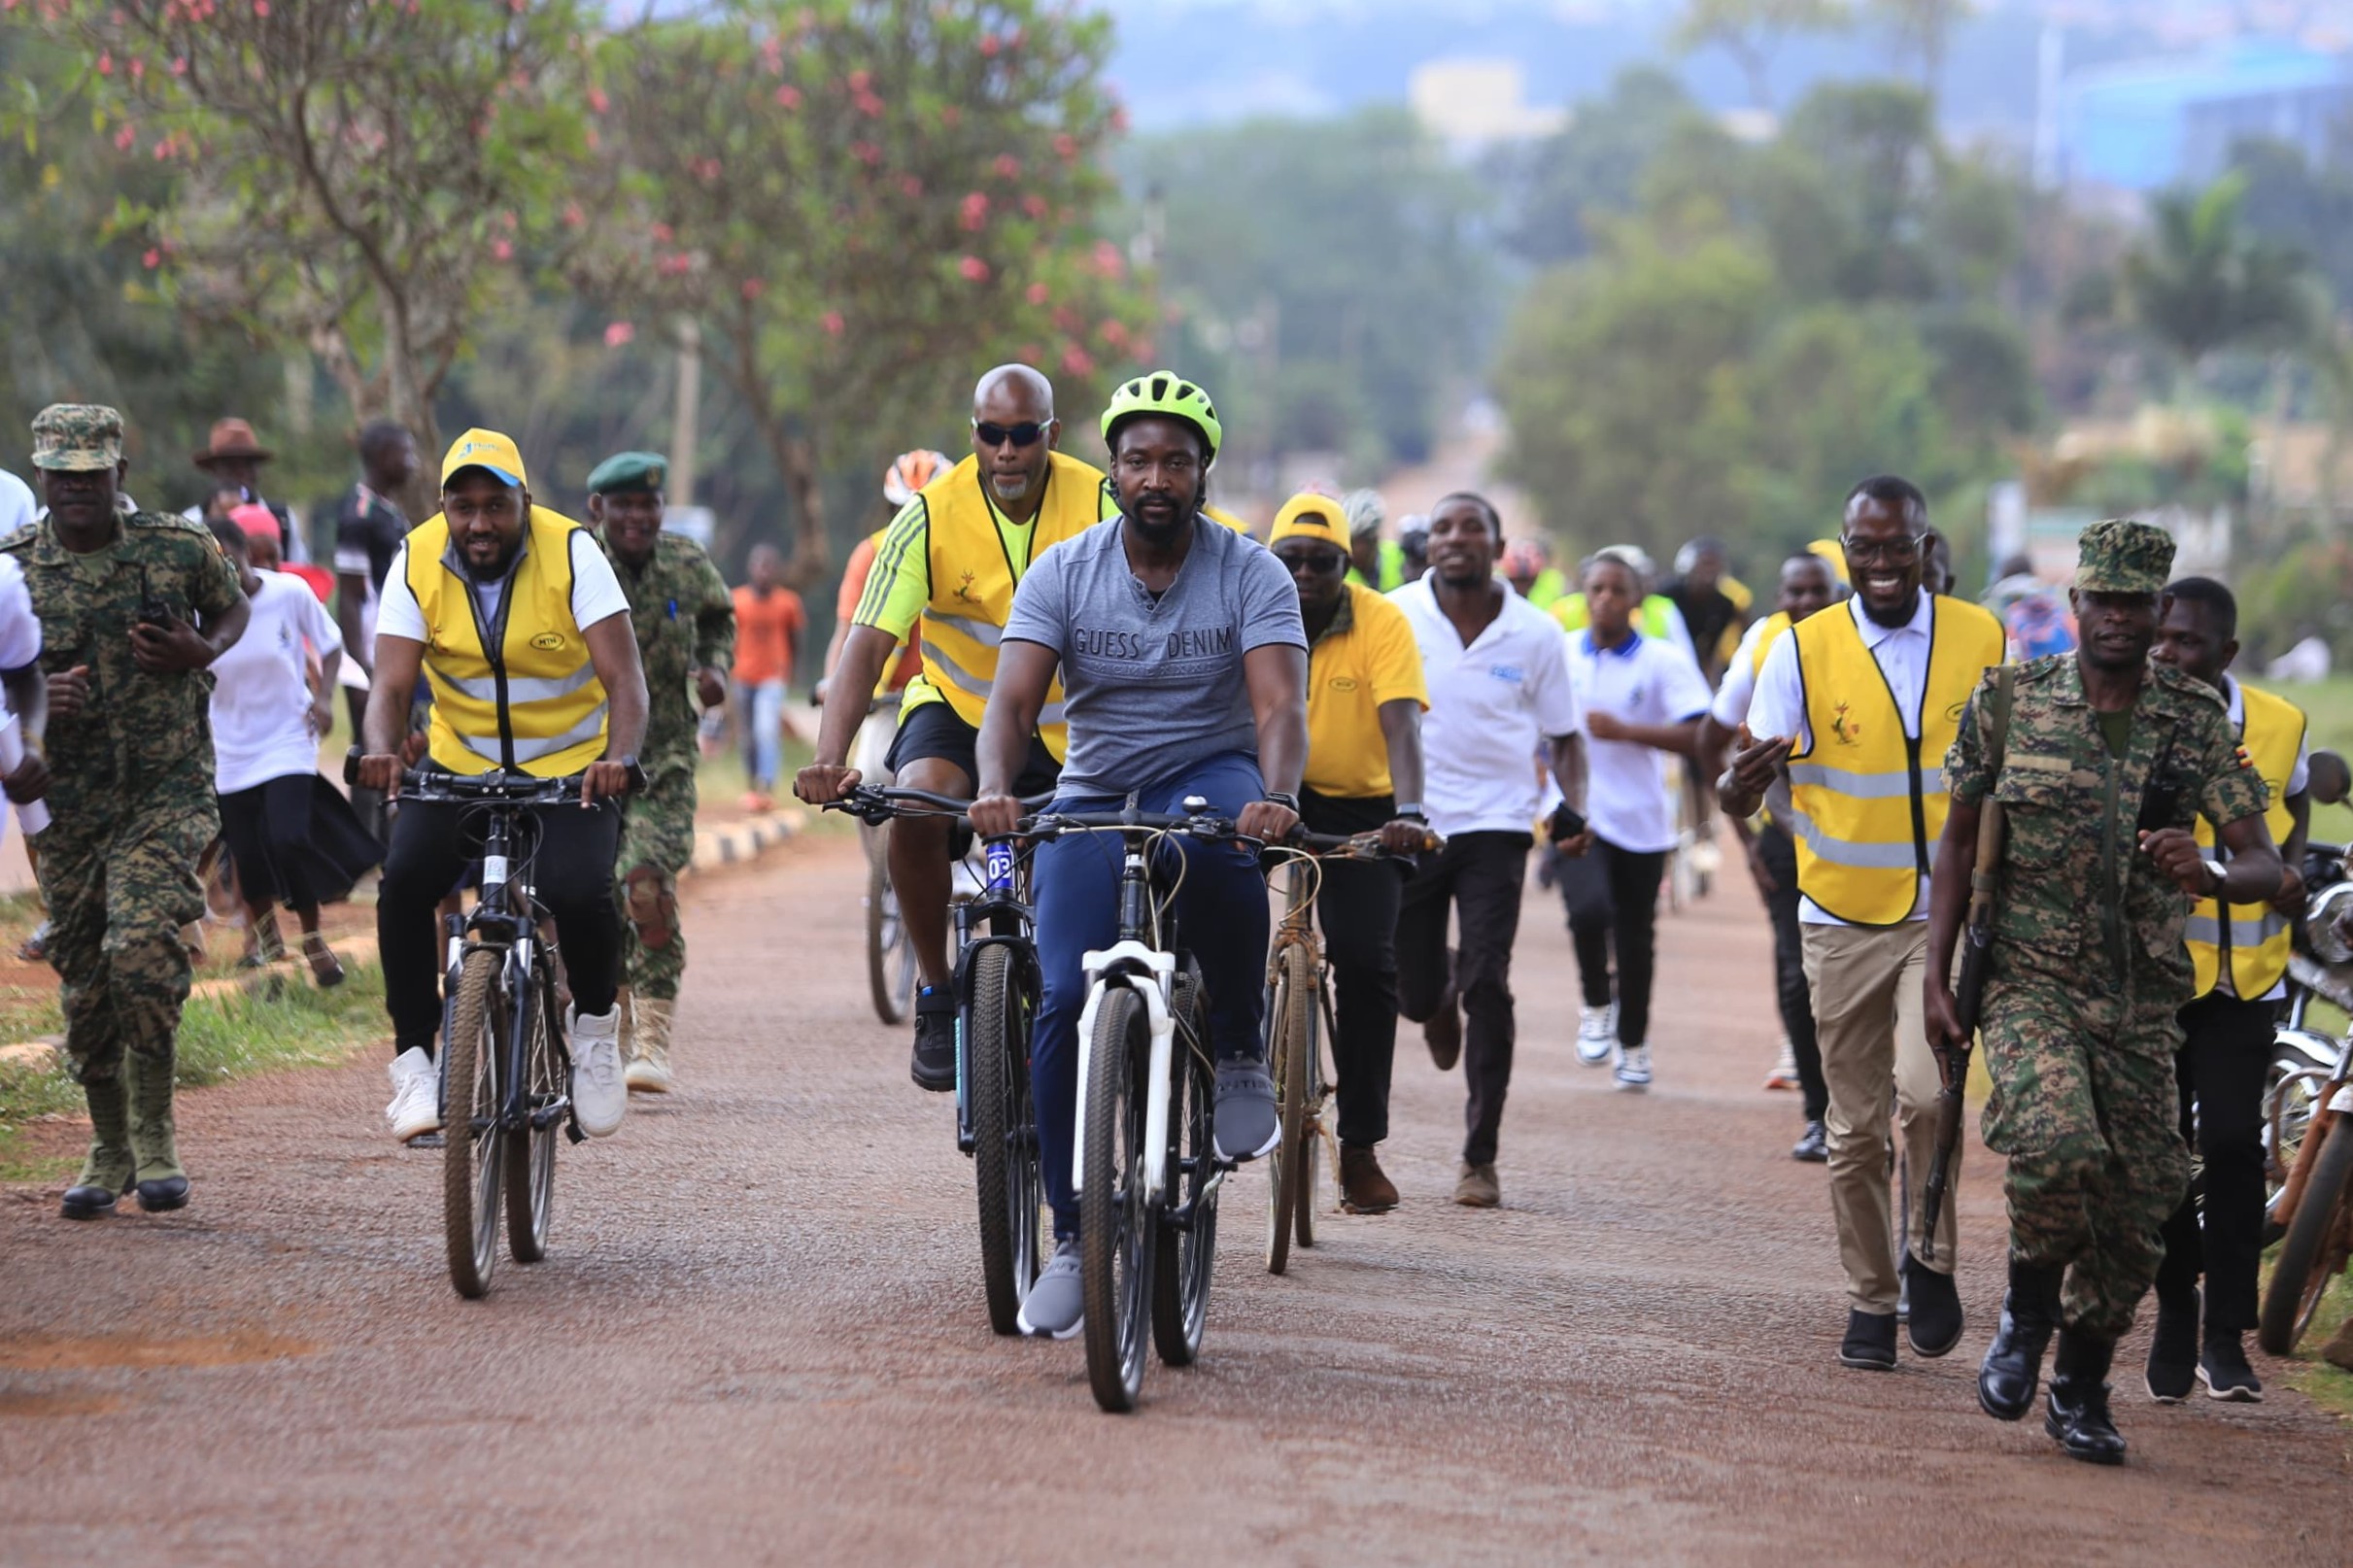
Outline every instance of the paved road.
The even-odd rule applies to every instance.
[[[1475,1213],[1449,1205],[1461,1092],[1406,1035],[1389,1165],[1407,1204],[1385,1218],[1325,1218],[1322,1244],[1279,1280],[1257,1268],[1257,1176],[1232,1184],[1203,1364],[1149,1374],[1142,1413],[1102,1416],[1087,1396],[1080,1348],[992,1338],[979,1304],[967,1164],[952,1150],[945,1103],[906,1083],[904,1041],[866,1012],[856,938],[857,854],[824,838],[693,890],[696,969],[681,1015],[685,1091],[563,1160],[556,1254],[540,1267],[503,1269],[487,1303],[457,1300],[442,1276],[434,1157],[381,1137],[382,1062],[263,1079],[191,1097],[185,1126],[197,1201],[185,1214],[74,1226],[53,1219],[54,1189],[12,1189],[0,1203],[0,1558],[13,1563],[487,1560],[892,1562],[1766,1562],[2346,1560],[2347,1432],[2299,1400],[2162,1410],[2120,1388],[2131,1468],[2097,1472],[2062,1458],[2034,1425],[2001,1426],[1976,1413],[1969,1385],[1999,1290],[1993,1165],[1979,1150],[1962,1192],[1970,1330],[1956,1355],[1886,1375],[1842,1371],[1832,1359],[1844,1313],[1821,1173],[1787,1160],[1795,1108],[1754,1088],[1772,1040],[1762,927],[1743,887],[1665,924],[1658,1089],[1623,1098],[1573,1061],[1570,960],[1553,904],[1532,903],[1519,955],[1524,1050],[1502,1160],[1506,1208]]]

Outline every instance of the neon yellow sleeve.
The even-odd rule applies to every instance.
[[[928,507],[921,494],[912,497],[885,529],[875,553],[873,564],[852,619],[854,625],[873,627],[903,640],[918,621],[931,597],[928,570]]]

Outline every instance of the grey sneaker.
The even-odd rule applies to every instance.
[[[1218,1064],[1214,1092],[1214,1146],[1218,1158],[1231,1162],[1246,1161],[1265,1155],[1280,1144],[1281,1132],[1274,1082],[1265,1065],[1253,1059],[1238,1058]]]
[[[1017,1327],[1023,1335],[1065,1341],[1078,1334],[1083,1324],[1083,1298],[1080,1271],[1079,1242],[1074,1239],[1058,1242],[1054,1251],[1027,1294],[1017,1316]]]

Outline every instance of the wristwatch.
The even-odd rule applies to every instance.
[[[1396,819],[1408,819],[1423,823],[1426,827],[1428,820],[1420,801],[1399,802],[1394,808],[1392,816]]]
[[[1295,795],[1286,792],[1267,791],[1262,793],[1261,799],[1265,801],[1278,804],[1296,813],[1300,810],[1298,800]]]
[[[2209,858],[2201,862],[2213,877],[2213,893],[2218,896],[2227,878],[2227,867],[2220,860]]]

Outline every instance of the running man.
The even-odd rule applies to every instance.
[[[1019,582],[1047,550],[1093,528],[1102,515],[1102,471],[1057,451],[1061,430],[1049,381],[1029,365],[1009,364],[989,371],[974,389],[972,422],[972,455],[918,493],[890,524],[828,688],[852,699],[826,704],[814,760],[796,778],[795,793],[812,805],[840,800],[862,781],[847,760],[868,707],[856,695],[872,692],[901,641],[919,626],[924,673],[904,689],[898,732],[887,760],[897,785],[966,799],[974,794],[977,730],[997,678],[1004,629]],[[888,837],[889,871],[921,971],[910,1075],[925,1090],[955,1088],[955,1001],[948,935],[952,835],[945,818],[895,820]],[[1053,789],[1066,740],[1059,691],[1047,695],[1015,786],[1024,796]]]
[[[1071,811],[1116,810],[1132,793],[1143,812],[1174,812],[1195,795],[1251,837],[1277,842],[1299,823],[1298,795],[1307,747],[1307,643],[1297,592],[1269,551],[1202,513],[1222,429],[1209,394],[1172,372],[1156,370],[1118,389],[1102,418],[1121,515],[1042,557],[1023,580],[1005,629],[1003,661],[979,739],[980,795],[969,812],[974,833],[994,836],[1014,829],[1025,759],[1059,674],[1066,690],[1071,750],[1053,807]],[[1034,1336],[1069,1339],[1082,1327],[1078,1202],[1072,1183],[1078,1022],[1088,989],[1082,955],[1116,940],[1118,856],[1086,836],[1042,844],[1034,869],[1042,992],[1031,1051],[1040,1151],[1053,1220],[1056,1249],[1021,1308],[1021,1329]],[[1213,1142],[1221,1159],[1251,1160],[1276,1148],[1281,1134],[1261,1031],[1270,916],[1256,857],[1238,847],[1187,841],[1176,909],[1210,997],[1209,1035],[1216,1062]]]
[[[1421,795],[1420,717],[1428,698],[1412,627],[1396,604],[1350,578],[1350,526],[1340,504],[1321,494],[1301,494],[1286,503],[1276,518],[1269,544],[1297,586],[1311,654],[1308,705],[1309,748],[1300,810],[1309,830],[1329,835],[1379,832],[1389,850],[1410,855],[1422,843],[1428,827]],[[1370,864],[1326,861],[1316,907],[1331,968],[1336,1018],[1333,1057],[1338,1082],[1339,1178],[1344,1208],[1354,1213],[1382,1213],[1399,1203],[1398,1191],[1379,1166],[1375,1147],[1385,1139],[1397,1019],[1396,928],[1405,869],[1400,864]]]

